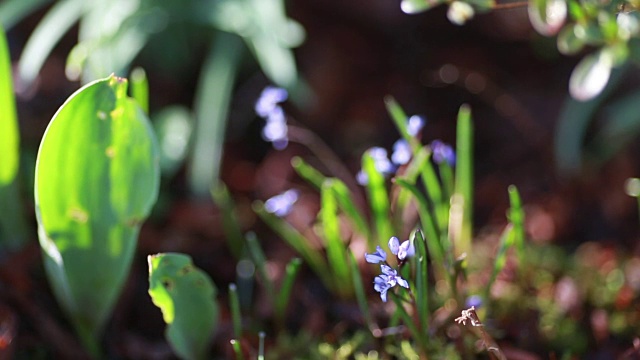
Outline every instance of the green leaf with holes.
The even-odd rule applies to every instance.
[[[48,277],[59,303],[69,317],[86,347],[95,355],[99,352],[98,345],[102,329],[110,314],[129,271],[141,223],[148,215],[157,197],[159,185],[159,164],[156,140],[147,117],[135,101],[127,96],[127,80],[112,76],[88,84],[72,95],[53,117],[40,144],[35,171],[35,201],[40,243]]]
[[[193,265],[190,257],[186,255],[177,253],[162,253],[148,256],[149,274],[149,293],[155,305],[161,309],[164,320],[167,324],[165,335],[177,355],[184,359],[206,359],[209,345],[217,324],[218,316],[218,309],[215,299],[217,291],[215,286],[207,274]]]

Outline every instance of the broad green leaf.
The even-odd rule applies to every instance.
[[[9,50],[5,34],[1,25],[0,28],[0,188],[6,186],[14,181],[17,175],[19,166],[19,133],[17,115],[12,80],[11,64]]]
[[[567,16],[567,5],[565,0],[529,0],[528,12],[531,23],[536,31],[543,35],[548,36],[556,34],[561,28],[564,23]]]
[[[97,340],[127,277],[141,224],[148,215],[157,197],[159,185],[159,172],[157,144],[148,119],[134,100],[126,96],[127,81],[113,76],[87,84],[71,96],[54,115],[42,139],[38,153],[35,175],[35,201],[40,240],[47,274],[53,290],[60,304],[70,318],[86,346],[95,354],[97,350]]]
[[[569,84],[569,90],[574,99],[581,101],[586,101],[592,99],[601,93],[609,81],[614,60],[610,53],[600,50],[583,58],[572,72]]]
[[[176,253],[162,253],[148,256],[149,274],[149,293],[153,302],[162,312],[164,320],[167,324],[165,336],[176,353],[180,358],[193,360],[207,359],[209,344],[217,325],[219,311],[215,299],[217,291],[215,286],[207,274],[193,265],[191,258],[187,255]]]

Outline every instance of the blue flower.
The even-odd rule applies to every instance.
[[[368,263],[377,264],[381,262],[385,262],[386,260],[386,252],[379,246],[377,246],[376,250],[377,251],[371,254],[365,253],[365,259]]]
[[[424,118],[418,115],[413,115],[408,119],[407,124],[407,131],[411,136],[415,136],[421,131],[424,126],[425,122]]]
[[[273,146],[278,150],[283,150],[288,144],[288,139],[287,135],[288,131],[284,110],[278,104],[287,99],[288,95],[286,90],[279,88],[269,86],[264,89],[255,105],[255,110],[258,115],[265,119],[266,123],[261,134],[266,141],[272,142]]]
[[[381,270],[383,274],[377,276],[374,280],[374,290],[380,293],[381,298],[383,302],[387,302],[387,291],[397,285],[399,285],[405,288],[409,288],[408,282],[398,275],[397,271],[387,265],[381,265]]]
[[[263,118],[267,118],[275,109],[279,107],[278,103],[284,102],[288,97],[288,92],[284,89],[271,86],[267,86],[262,92],[260,96],[255,105],[255,112]]]
[[[434,140],[431,144],[432,153],[433,159],[437,164],[441,164],[445,162],[452,166],[456,163],[456,155],[452,147],[446,144],[439,140]]]
[[[279,217],[283,217],[287,215],[291,212],[293,206],[299,197],[299,191],[294,189],[290,189],[283,193],[272,197],[265,202],[265,210],[270,213],[272,213]]]
[[[393,152],[391,158],[392,162],[397,165],[403,165],[408,163],[412,156],[411,148],[408,142],[403,139],[399,139],[394,143],[393,148]]]
[[[391,237],[388,244],[390,250],[393,254],[397,256],[399,260],[403,260],[408,257],[411,257],[415,255],[415,248],[413,244],[410,240],[406,240],[400,244],[398,237]]]
[[[367,151],[374,161],[375,169],[380,173],[384,175],[392,174],[395,170],[395,166],[391,162],[388,157],[387,150],[381,147],[372,147]],[[366,174],[363,170],[360,170],[356,177],[357,182],[361,185],[366,185],[368,182],[368,178]]]
[[[482,306],[483,302],[482,297],[478,295],[471,295],[466,299],[465,303],[465,307],[468,308],[470,307],[479,308]]]

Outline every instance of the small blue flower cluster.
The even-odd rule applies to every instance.
[[[292,210],[293,206],[299,197],[299,191],[295,189],[290,189],[283,193],[272,197],[268,199],[265,203],[265,210],[270,213],[272,213],[279,217],[283,217],[289,214]]]
[[[407,281],[400,276],[397,271],[390,266],[386,261],[387,255],[385,251],[379,246],[377,246],[376,250],[377,251],[371,254],[365,253],[365,259],[368,263],[377,264],[381,263],[381,268],[382,274],[377,276],[374,280],[374,290],[380,293],[381,298],[383,302],[387,301],[387,291],[397,285],[399,285],[408,289],[409,285]],[[406,258],[414,256],[415,249],[410,239],[400,243],[397,237],[391,237],[389,241],[388,246],[392,254],[396,256],[401,264]]]
[[[445,162],[451,166],[455,165],[456,160],[456,156],[455,152],[451,146],[439,140],[435,140],[431,142],[432,155],[433,159],[437,164],[441,164]]]
[[[374,147],[368,150],[369,153],[374,160],[376,169],[385,176],[393,174],[399,166],[407,164],[410,160],[412,155],[409,143],[403,139],[398,139],[393,146],[393,152],[390,160],[386,149],[379,147]],[[425,120],[421,116],[413,115],[407,121],[407,130],[410,136],[417,136],[424,126]],[[361,169],[356,176],[357,182],[362,185],[366,185],[368,182],[368,177]]]
[[[256,114],[265,119],[266,123],[261,134],[266,141],[272,142],[274,148],[278,150],[282,150],[287,147],[288,143],[286,117],[284,111],[279,103],[286,101],[288,94],[285,89],[269,86],[267,86],[262,92],[255,105],[255,110]]]

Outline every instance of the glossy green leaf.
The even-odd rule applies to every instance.
[[[157,198],[159,183],[158,151],[155,138],[148,120],[135,101],[126,96],[127,80],[112,76],[86,85],[71,96],[54,115],[40,144],[35,171],[35,200],[40,239],[47,275],[58,301],[70,318],[86,346],[93,352],[97,352],[97,340],[127,277],[141,224],[148,215]]]
[[[410,238],[413,243],[415,248],[416,270],[416,281],[415,279],[416,288],[415,293],[418,318],[421,329],[426,333],[429,328],[429,295],[428,256],[426,243],[424,235],[420,229],[413,231]]]
[[[6,186],[14,181],[17,175],[19,166],[19,133],[17,115],[13,88],[10,56],[6,36],[2,27],[0,25],[0,188]]]
[[[561,28],[564,23],[567,16],[567,5],[565,0],[529,0],[528,12],[531,23],[536,31],[543,35],[548,36],[556,34]]]
[[[275,305],[275,309],[276,317],[282,322],[284,318],[286,310],[291,298],[294,282],[302,263],[301,259],[297,258],[293,258],[287,265],[285,269],[285,275],[276,300]]]
[[[193,265],[191,258],[187,255],[175,253],[162,253],[148,256],[149,274],[149,293],[153,302],[162,312],[164,320],[167,324],[165,335],[175,352],[180,358],[193,360],[207,359],[208,348],[212,337],[217,325],[219,311],[215,299],[217,291],[215,286],[207,274]]]

